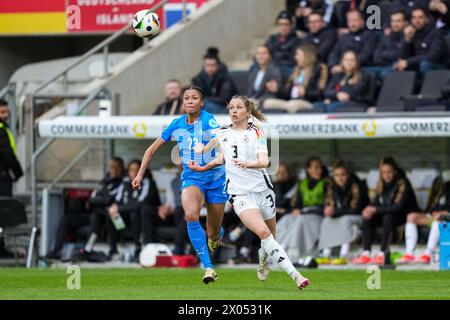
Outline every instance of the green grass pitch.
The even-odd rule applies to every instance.
[[[291,279],[284,272],[272,271],[267,281],[261,282],[257,280],[255,270],[247,269],[218,269],[219,278],[217,282],[206,285],[202,283],[203,270],[199,269],[93,269],[87,268],[81,269],[81,289],[72,291],[67,288],[67,280],[70,275],[63,269],[29,269],[1,268],[0,273],[0,300],[9,299],[160,299],[189,300],[215,299],[224,300],[228,299],[269,300],[346,299],[450,299],[450,272],[438,271],[403,271],[381,270],[381,289],[369,290],[367,286],[367,280],[370,275],[364,270],[304,270],[303,274],[311,279],[311,286],[302,291],[298,290]]]

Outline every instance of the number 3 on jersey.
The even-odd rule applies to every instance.
[[[238,157],[238,147],[237,145],[233,145],[231,146],[233,150],[233,154],[232,158],[235,159],[239,158]]]

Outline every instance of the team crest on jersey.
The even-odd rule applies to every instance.
[[[239,208],[241,208],[245,207],[246,204],[245,201],[241,200],[238,205]]]
[[[219,127],[217,121],[214,119],[210,119],[209,121],[209,125],[211,128],[215,128]]]
[[[243,141],[244,143],[248,143],[249,141],[249,137],[246,135],[243,136]]]

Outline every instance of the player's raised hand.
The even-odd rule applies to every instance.
[[[141,188],[141,184],[143,179],[144,178],[139,175],[138,174],[134,180],[133,178],[132,184],[132,188],[135,189],[139,189]]]
[[[202,167],[196,162],[192,160],[188,162],[188,167],[193,171],[200,172],[204,171],[203,167]]]

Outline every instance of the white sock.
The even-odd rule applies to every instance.
[[[288,257],[285,251],[275,239],[271,235],[261,241],[261,246],[268,255],[269,261],[275,264],[277,264],[294,280],[301,274],[297,271]]]
[[[437,221],[433,221],[432,224],[427,243],[427,247],[426,252],[430,257],[432,255],[433,251],[437,246],[439,242],[439,236],[440,238],[439,229],[439,222]]]
[[[418,238],[418,234],[417,225],[413,223],[407,222],[405,226],[405,235],[406,249],[406,253],[409,254],[413,255],[414,254],[414,250],[417,244]]]
[[[367,250],[366,250],[362,252],[362,256],[370,256],[371,252]]]
[[[350,249],[350,244],[348,243],[344,243],[346,244],[341,245],[340,252],[340,258],[346,258],[348,256]]]
[[[329,248],[324,248],[322,251],[322,253],[323,257],[328,258],[331,256],[331,249]]]

